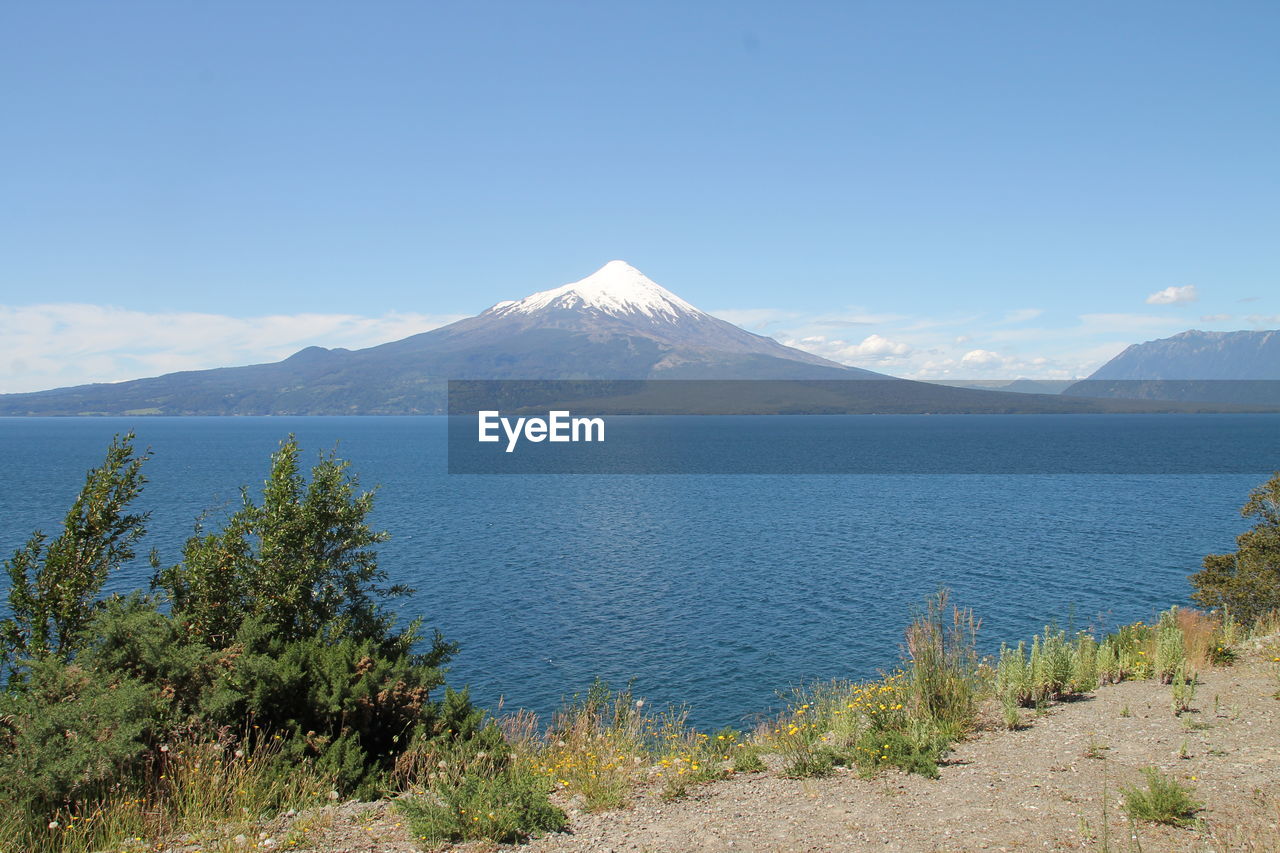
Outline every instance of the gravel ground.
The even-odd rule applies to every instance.
[[[532,853],[556,851],[859,851],[1078,850],[1101,851],[1280,851],[1280,666],[1271,659],[1280,653],[1280,638],[1252,642],[1236,666],[1202,672],[1190,714],[1173,716],[1169,686],[1140,681],[1105,687],[1092,697],[1053,707],[1019,731],[985,730],[955,747],[938,780],[892,772],[867,781],[845,771],[820,779],[786,779],[773,772],[743,775],[697,788],[682,800],[666,802],[653,790],[640,790],[628,808],[588,815],[563,802],[571,816],[571,831],[538,839],[518,849]],[[316,853],[395,852],[418,850],[388,802],[339,804],[280,823],[273,836],[283,838],[293,822],[307,849]],[[1121,786],[1138,783],[1145,766],[1154,766],[1191,786],[1205,805],[1195,827],[1179,828],[1131,823],[1122,810]],[[516,849],[492,844],[475,843],[434,848],[462,853]]]

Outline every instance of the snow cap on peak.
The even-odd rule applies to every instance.
[[[683,315],[702,315],[701,311],[646,277],[643,273],[623,260],[611,260],[586,278],[556,288],[535,293],[519,301],[499,303],[489,310],[497,314],[528,313],[550,309],[580,309],[593,310],[615,315],[640,314],[656,319],[676,320]]]

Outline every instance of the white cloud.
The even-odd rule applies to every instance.
[[[1252,325],[1260,327],[1265,326],[1272,326],[1280,324],[1280,315],[1255,315],[1247,315],[1244,320]]]
[[[907,343],[890,340],[878,334],[871,334],[858,343],[835,339],[829,339],[821,335],[811,335],[795,339],[782,339],[782,343],[846,364],[857,364],[880,363],[900,359],[912,354],[912,347]]]
[[[1200,321],[1213,323],[1220,322],[1227,322],[1233,319],[1233,315],[1229,314],[1209,314],[1200,316]]]
[[[992,351],[981,349],[975,349],[964,354],[961,359],[961,364],[965,366],[984,366],[999,365],[1004,362],[1004,358],[997,353]]]
[[[277,361],[307,346],[361,348],[402,338],[458,320],[462,316],[391,313],[376,317],[344,314],[276,315],[246,318],[187,312],[152,313],[91,304],[64,303],[22,306],[0,306],[0,394],[96,382],[112,382],[177,371]]]
[[[1199,298],[1195,284],[1178,287],[1169,287],[1151,294],[1146,299],[1146,304],[1162,305],[1177,304],[1193,302]]]
[[[1034,308],[1011,309],[979,315],[942,314],[878,315],[867,309],[850,309],[842,315],[798,315],[766,332],[783,343],[844,363],[910,378],[1000,379],[1029,378],[1075,378],[1086,376],[1131,344],[1164,337],[1189,328],[1189,321],[1178,312],[1059,314],[1045,318],[1045,312]],[[873,318],[884,320],[852,340],[838,338],[842,331],[831,328]],[[1250,319],[1257,325],[1280,324],[1280,318],[1257,315]]]
[[[846,348],[846,352],[859,356],[899,356],[909,354],[912,348],[904,343],[891,341],[877,334],[872,334],[855,346]]]

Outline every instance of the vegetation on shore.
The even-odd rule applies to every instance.
[[[871,681],[830,681],[796,690],[782,713],[751,731],[695,731],[679,708],[652,708],[630,691],[597,683],[544,722],[526,711],[494,719],[445,685],[444,668],[457,649],[438,634],[427,638],[418,622],[399,627],[385,604],[408,590],[388,584],[374,547],[386,537],[365,523],[373,501],[338,458],[325,454],[305,477],[292,437],[274,454],[260,499],[244,490],[237,510],[215,531],[198,526],[176,565],[155,567],[152,591],[103,597],[107,576],[134,556],[149,519],[127,509],[145,483],[144,462],[128,434],[113,441],[103,465],[90,471],[56,538],[36,533],[7,562],[9,617],[0,622],[0,795],[11,807],[0,815],[0,851],[138,850],[182,837],[198,845],[239,835],[263,848],[290,849],[302,836],[268,837],[258,831],[276,815],[351,797],[391,797],[420,841],[484,838],[510,843],[566,826],[566,815],[552,800],[594,810],[622,807],[642,789],[678,799],[699,783],[772,768],[788,776],[821,776],[843,767],[869,777],[889,768],[936,778],[952,744],[981,726],[1021,727],[1026,715],[1125,679],[1154,679],[1169,685],[1171,714],[1189,710],[1201,668],[1231,664],[1234,646],[1252,633],[1276,631],[1280,591],[1280,474],[1253,492],[1243,512],[1259,520],[1232,555],[1210,555],[1192,581],[1207,612],[1176,608],[1102,636],[1053,628],[985,659],[977,653],[978,619],[939,592],[909,621],[900,666]],[[1181,824],[1195,818],[1195,794],[1151,771],[1145,787],[1126,790],[1132,818]]]

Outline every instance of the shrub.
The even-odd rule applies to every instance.
[[[1118,681],[1129,679],[1145,679],[1151,677],[1153,670],[1153,654],[1155,643],[1155,629],[1141,622],[1122,626],[1106,638],[1104,644],[1108,645],[1114,650],[1117,666],[1116,677],[1111,680]]]
[[[909,676],[910,714],[918,720],[964,728],[970,725],[975,714],[977,685],[978,657],[976,651],[976,636],[980,624],[971,611],[953,607],[947,613],[947,594],[944,589],[926,601],[926,610],[914,619],[906,630],[907,649],[910,657],[908,670]]]
[[[503,843],[519,842],[546,832],[563,830],[568,824],[565,812],[550,803],[547,796],[549,787],[545,779],[513,764],[493,774],[471,773],[455,785],[437,785],[427,794],[399,799],[397,806],[418,838],[431,842],[485,839]]]
[[[408,634],[397,645],[347,637],[336,640],[324,634],[294,641],[278,636],[254,616],[243,623],[227,649],[214,649],[187,635],[180,623],[157,610],[153,601],[136,596],[108,601],[91,625],[93,635],[78,661],[94,672],[147,685],[153,692],[155,724],[177,729],[191,725],[222,731],[252,747],[264,736],[281,737],[280,749],[289,760],[314,761],[318,772],[331,776],[338,790],[370,796],[383,788],[397,757],[419,732],[458,731],[465,727],[459,719],[475,712],[465,694],[447,694],[443,703],[431,701],[430,692],[444,684],[442,673],[426,659],[410,652]]]
[[[1030,659],[1031,676],[1033,685],[1033,702],[1040,703],[1067,695],[1069,691],[1072,671],[1072,650],[1065,638],[1065,632],[1052,630],[1046,627],[1043,636],[1034,637]]]
[[[732,770],[736,773],[756,773],[766,771],[767,767],[760,756],[761,750],[757,744],[747,744],[739,743],[732,754]]]
[[[392,617],[383,608],[380,600],[410,593],[402,586],[384,586],[385,572],[379,569],[373,546],[387,538],[385,533],[373,531],[365,521],[373,505],[373,492],[358,493],[358,480],[347,472],[348,463],[328,454],[311,469],[311,482],[305,482],[299,468],[297,441],[291,435],[273,455],[260,506],[242,489],[241,505],[220,532],[205,534],[200,526],[184,547],[182,563],[157,572],[156,582],[172,599],[176,615],[188,631],[214,647],[226,647],[247,619],[255,619],[282,640],[300,640],[323,634],[396,642]]]
[[[528,766],[567,793],[580,795],[584,808],[593,811],[622,806],[638,774],[649,767],[658,755],[673,751],[682,732],[677,728],[669,729],[670,739],[656,735],[662,721],[644,712],[644,702],[635,698],[629,687],[614,692],[605,681],[596,680],[585,694],[578,694],[566,700],[562,708],[553,715],[549,727],[541,732],[536,718],[530,714],[508,722],[521,758]]]
[[[127,677],[152,686],[162,699],[161,708],[179,725],[198,713],[202,696],[230,663],[230,659],[188,635],[176,621],[161,611],[157,600],[135,593],[128,596],[113,596],[104,601],[84,632],[76,662],[86,670],[118,677]]]
[[[1174,607],[1160,615],[1156,630],[1156,650],[1153,669],[1153,675],[1163,683],[1170,684],[1186,662],[1184,635],[1178,623],[1178,609]]]
[[[0,800],[34,827],[45,824],[54,812],[72,808],[75,803],[100,799],[124,780],[129,789],[137,787],[136,771],[140,768],[156,723],[156,693],[131,678],[110,679],[49,657],[35,662],[21,691],[0,695]]]
[[[803,713],[783,722],[774,733],[773,743],[783,761],[782,773],[786,776],[796,778],[823,776],[830,774],[836,765],[846,763],[834,747],[823,740],[819,731],[821,725],[811,719],[805,719]],[[798,711],[806,710],[803,706]]]
[[[1002,644],[996,671],[996,693],[1003,707],[1026,705],[1033,703],[1034,689],[1026,653],[1025,642],[1019,642],[1018,647],[1011,647]]]
[[[1099,679],[1102,683],[1119,683],[1123,678],[1123,672],[1120,661],[1120,657],[1115,644],[1108,639],[1103,641],[1098,650],[1096,668]]]
[[[1172,681],[1171,701],[1173,713],[1177,715],[1191,710],[1191,703],[1195,696],[1197,675],[1185,663],[1177,669]]]
[[[1091,635],[1081,631],[1069,642],[1064,632],[1046,627],[1043,634],[1033,638],[1031,651],[1028,657],[1025,642],[1020,642],[1016,648],[1002,645],[995,676],[995,692],[1001,706],[1007,728],[1016,728],[1021,723],[1016,709],[1020,706],[1036,706],[1048,701],[1095,690],[1100,678],[1118,678],[1118,667],[1113,646],[1105,643],[1100,647]]]
[[[1179,826],[1191,823],[1195,814],[1203,805],[1193,797],[1193,791],[1161,773],[1155,767],[1148,767],[1141,770],[1146,778],[1146,789],[1135,787],[1124,789],[1125,807],[1127,812],[1133,819]]]
[[[1241,516],[1257,518],[1255,525],[1237,537],[1237,550],[1230,554],[1210,554],[1203,559],[1203,570],[1194,574],[1190,578],[1195,590],[1192,596],[1198,603],[1211,608],[1223,608],[1245,623],[1253,622],[1268,611],[1280,608],[1280,471],[1254,490],[1241,510]]]
[[[420,730],[397,763],[396,779],[413,794],[396,802],[418,838],[429,841],[485,839],[501,842],[517,842],[545,832],[563,829],[568,820],[562,811],[549,803],[550,780],[516,755],[499,727],[471,704],[466,693],[447,692],[435,725]]]
[[[939,729],[917,721],[905,729],[874,729],[864,733],[855,753],[857,763],[864,776],[870,776],[883,766],[894,766],[908,773],[915,773],[931,778],[937,778],[939,774],[938,764],[958,734],[955,730]]]
[[[372,546],[385,538],[364,523],[373,502],[334,456],[323,457],[304,483],[291,436],[274,456],[261,506],[247,496],[221,532],[190,538],[180,564],[157,572],[156,582],[170,601],[138,594],[95,600],[108,573],[132,553],[146,517],[123,512],[144,481],[129,436],[113,441],[105,465],[90,472],[59,537],[49,543],[38,533],[7,564],[12,616],[0,624],[1,653],[15,674],[0,700],[0,794],[10,807],[0,819],[0,848],[52,850],[109,847],[121,833],[193,824],[198,815],[269,808],[318,783],[363,796],[381,793],[408,744],[448,757],[461,769],[438,791],[461,789],[478,766],[494,781],[518,779],[503,734],[473,706],[466,692],[431,696],[444,682],[441,667],[456,650],[437,634],[424,653],[415,653],[417,623],[398,631],[382,600],[406,591],[384,585]],[[188,767],[167,751],[172,743],[196,743],[209,750]]]
[[[433,734],[458,730],[473,711],[466,694],[456,694],[443,705],[431,702],[429,692],[444,683],[441,671],[410,652],[407,642],[393,648],[369,639],[342,638],[336,642],[322,634],[299,640],[285,640],[256,618],[243,623],[229,651],[228,662],[200,701],[199,714],[216,725],[237,726],[247,720],[263,731],[285,736],[287,754],[296,758],[313,757],[319,771],[335,776],[339,789],[367,797],[379,791],[396,758],[419,730]]]
[[[7,659],[12,668],[22,656],[36,657],[51,653],[65,659],[71,655],[93,613],[98,595],[110,572],[135,556],[133,546],[145,533],[146,514],[126,514],[124,509],[139,493],[146,480],[140,468],[150,454],[133,455],[133,433],[114,437],[103,464],[87,473],[85,483],[64,519],[61,533],[50,542],[39,530],[3,566],[10,579],[8,602],[11,615],[0,622],[0,660]]]
[[[1098,645],[1092,635],[1082,632],[1077,634],[1071,652],[1072,671],[1070,683],[1070,689],[1073,694],[1080,694],[1095,691],[1099,684],[1098,661]]]

